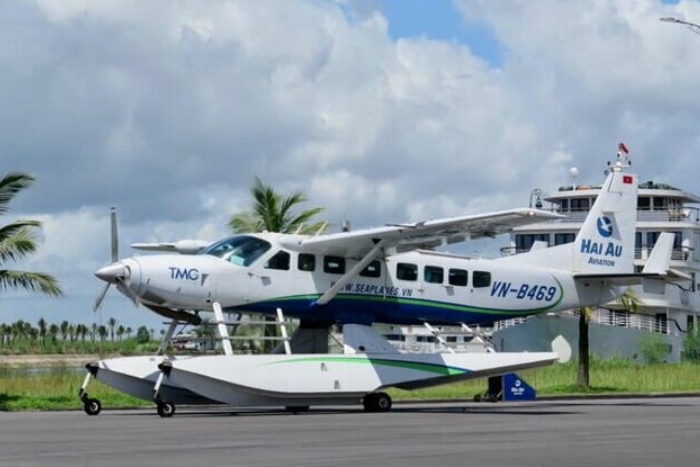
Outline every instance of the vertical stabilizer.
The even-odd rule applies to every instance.
[[[625,155],[618,153],[618,161],[611,167],[607,178],[599,194],[574,242],[574,272],[581,274],[633,274],[634,246],[634,239],[636,219],[637,193],[637,176],[627,172],[629,165]]]
[[[610,168],[606,179],[594,203],[573,243],[559,245],[548,248],[534,248],[528,252],[500,258],[499,261],[515,264],[524,264],[529,266],[568,271],[578,274],[604,275],[609,274],[633,274],[634,244],[638,181],[636,175],[628,173],[629,165],[627,158],[626,146],[617,154],[617,160]]]

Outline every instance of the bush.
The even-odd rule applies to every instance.
[[[700,333],[697,329],[692,329],[687,335],[684,344],[684,348],[683,359],[687,361],[694,362],[700,362]]]
[[[639,343],[640,351],[646,363],[650,363],[651,364],[664,362],[670,351],[670,346],[667,340],[663,335],[655,333],[649,333],[640,339]]]

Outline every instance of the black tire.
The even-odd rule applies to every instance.
[[[160,417],[164,418],[168,418],[172,417],[175,413],[176,409],[174,403],[168,401],[166,402],[161,402],[157,403],[157,412]]]
[[[387,412],[391,409],[392,405],[392,401],[390,396],[385,393],[381,392],[379,393],[371,393],[366,395],[363,399],[363,403],[364,409],[368,412]]]
[[[382,392],[376,394],[376,400],[375,405],[376,403],[377,412],[387,412],[391,410],[392,405],[392,401],[391,397],[387,394]]]
[[[285,409],[288,412],[292,412],[290,413],[296,414],[309,411],[310,407],[311,406],[286,406]]]
[[[102,409],[101,402],[97,399],[89,398],[84,401],[84,410],[87,415],[94,416],[100,413]]]

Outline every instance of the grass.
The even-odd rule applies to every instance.
[[[677,393],[700,392],[700,364],[696,363],[640,365],[634,362],[622,360],[607,361],[593,360],[591,371],[591,388],[585,390],[576,385],[577,369],[576,362],[520,372],[520,376],[537,389],[539,396],[557,396],[593,394],[613,395],[659,393]],[[86,372],[74,368],[56,367],[35,372],[26,368],[20,369],[0,366],[0,411],[43,410],[77,410],[83,408],[78,393]],[[485,393],[487,381],[480,379],[414,391],[389,390],[394,400],[407,400],[465,398],[470,399],[475,395]],[[89,390],[90,396],[100,399],[104,408],[151,407],[153,402],[127,396],[95,380],[91,380]]]
[[[591,371],[591,384],[589,388],[583,388],[577,385],[577,362],[570,362],[566,364],[556,364],[548,367],[520,372],[522,378],[536,388],[539,396],[563,396],[601,394],[617,395],[628,394],[679,393],[700,392],[700,363],[662,364],[643,365],[627,360],[613,360],[609,361],[593,360]],[[454,398],[470,398],[486,391],[486,381],[481,379],[413,391],[391,390],[392,397],[396,399]]]
[[[58,366],[32,374],[27,369],[0,367],[0,411],[43,410],[57,410],[82,409],[82,404],[78,395],[86,373],[72,368]],[[133,398],[117,391],[93,379],[90,383],[89,390],[90,397],[95,397],[101,400],[103,406],[111,408],[139,407],[153,405],[149,401]]]

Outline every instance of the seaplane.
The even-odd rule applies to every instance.
[[[81,391],[87,414],[99,413],[99,402],[86,395],[90,376],[127,393],[155,400],[160,416],[172,416],[178,403],[219,403],[240,406],[280,406],[299,411],[314,405],[362,404],[367,411],[388,411],[392,403],[386,388],[413,389],[502,374],[551,364],[559,358],[556,352],[400,354],[370,326],[375,323],[434,325],[475,324],[606,303],[622,295],[628,286],[649,278],[669,277],[670,237],[662,235],[664,252],[655,249],[654,258],[641,273],[634,273],[634,239],[638,180],[631,172],[627,151],[621,151],[609,166],[603,187],[574,242],[496,259],[478,259],[435,250],[439,247],[507,232],[517,226],[563,217],[553,212],[524,208],[450,218],[398,224],[341,233],[306,235],[267,232],[235,235],[213,243],[192,241],[132,244],[134,249],[161,253],[118,259],[113,221],[113,263],[94,273],[107,284],[95,303],[97,308],[112,284],[135,303],[176,322],[199,323],[201,310],[213,312],[222,337],[227,337],[223,313],[249,312],[300,319],[300,326],[283,349],[268,355],[234,355],[225,338],[223,355],[174,358],[163,355],[102,360],[88,365],[89,371]],[[328,327],[342,326],[344,353],[328,354]]]

